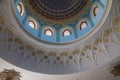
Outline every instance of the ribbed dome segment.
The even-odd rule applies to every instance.
[[[43,19],[49,21],[47,22],[59,23],[64,21],[70,19],[69,21],[73,21],[75,19],[79,16],[81,15],[81,16],[88,10],[90,6],[90,2],[92,1],[88,0],[34,0],[36,1],[32,0],[28,0],[27,2],[28,6],[29,7],[31,12],[36,15],[39,16],[40,19]]]

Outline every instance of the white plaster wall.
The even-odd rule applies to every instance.
[[[118,57],[111,62],[106,64],[107,65],[96,67],[98,68],[88,70],[86,71],[81,72],[76,74],[64,75],[52,75],[44,74],[36,73],[22,69],[15,66],[11,64],[10,64],[2,59],[0,59],[0,71],[3,71],[3,69],[14,69],[19,72],[20,72],[22,76],[21,79],[22,80],[120,80],[120,77],[115,77],[109,72],[111,71],[113,66],[118,64],[119,62],[120,64],[120,57]]]
[[[22,78],[20,79],[25,80],[78,80],[76,79],[81,80],[120,80],[120,77],[115,77],[112,75],[110,73],[111,68],[116,64],[119,63],[120,57],[117,57],[120,55],[119,51],[120,53],[120,42],[116,42],[118,43],[112,43],[110,49],[111,47],[112,58],[107,56],[107,58],[104,56],[100,54],[99,56],[99,60],[98,64],[102,64],[100,65],[85,71],[83,71],[79,73],[67,75],[51,75],[36,73],[22,69],[15,66],[7,62],[2,59],[0,59],[0,71],[2,71],[4,69],[15,69],[17,71],[21,72]],[[9,6],[3,5],[5,6],[0,7],[0,10],[3,10],[3,14],[4,12],[8,12],[7,13],[3,15],[8,15],[5,17],[9,19],[8,20],[6,26],[14,26],[12,27],[17,26],[12,30],[18,29],[19,31],[19,32],[15,31],[17,35],[17,33],[20,33],[18,32],[25,33],[20,27],[19,29],[19,25],[15,20],[17,19],[13,19],[13,12],[9,9],[6,7],[10,7],[9,0],[8,3],[7,2],[7,0],[3,0],[5,1],[2,1],[2,3],[7,3],[8,5]],[[110,12],[109,19],[104,23],[103,27],[107,27],[112,26],[111,21],[112,23],[113,18],[120,15],[118,14],[120,11],[119,4],[119,0],[117,0],[116,1],[114,5],[118,5],[118,8],[115,12],[114,9],[116,7],[112,7],[111,14]],[[32,42],[34,42],[35,41],[30,39],[32,38],[30,37],[26,34],[24,35],[28,37],[26,38]],[[23,36],[23,35],[19,35],[23,40],[27,41]],[[40,43],[38,42],[37,42],[35,43]],[[52,46],[50,45],[49,45],[50,47]],[[116,2],[118,1],[118,3]],[[12,16],[10,16],[11,14]],[[107,63],[108,62],[110,63]]]

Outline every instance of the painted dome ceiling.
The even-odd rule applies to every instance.
[[[5,15],[5,24],[0,24],[6,26],[4,27],[0,26],[0,44],[4,46],[0,46],[0,52],[1,50],[0,56],[7,61],[13,64],[22,68],[30,70],[36,72],[48,74],[67,74],[79,72],[87,69],[92,68],[98,64],[103,64],[106,61],[102,61],[100,60],[104,60],[108,61],[105,59],[101,59],[101,56],[97,56],[102,53],[108,56],[110,55],[109,47],[111,42],[112,41],[110,37],[109,37],[112,32],[111,28],[107,27],[102,27],[103,23],[107,19],[109,12],[111,8],[112,0],[11,0],[13,1],[8,0],[12,6],[10,7],[11,12],[8,18],[9,18],[10,22],[7,22],[8,20]],[[98,57],[101,62],[97,63],[98,59]]]
[[[89,36],[97,31],[100,27],[97,26],[100,21],[101,20],[104,13],[107,5],[107,1],[88,0],[33,0],[20,0],[16,1],[13,2],[15,2],[14,9],[16,15],[18,20],[19,20],[25,30],[36,39],[38,39],[43,42],[53,43],[58,44],[65,43],[69,43],[85,39],[85,36]]]
[[[69,22],[67,21],[74,21],[72,20],[79,18],[77,17],[81,17],[85,14],[89,12],[89,8],[91,7],[91,3],[93,3],[93,1],[91,0],[39,0],[33,1],[35,0],[24,0],[24,1],[27,5],[27,6],[33,14],[40,18],[41,19],[49,22],[56,23],[67,22],[65,21]]]

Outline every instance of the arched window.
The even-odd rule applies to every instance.
[[[17,6],[17,8],[21,16],[24,14],[24,7],[22,3],[20,1]]]
[[[79,26],[80,30],[81,30],[87,27],[87,22],[86,21],[82,21]]]
[[[37,24],[35,20],[34,19],[30,19],[28,23],[30,27],[34,29],[35,31],[37,28]]]
[[[99,11],[99,7],[98,6],[94,6],[93,9],[92,13],[94,17],[96,17]]]
[[[65,29],[62,34],[64,35],[62,36],[70,36],[72,34],[71,30],[67,29]]]
[[[47,28],[44,30],[44,34],[48,36],[53,36],[53,34],[54,34],[52,29],[51,28]]]

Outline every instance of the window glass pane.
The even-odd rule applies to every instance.
[[[94,17],[97,16],[97,15],[99,11],[99,10],[98,6],[95,6],[93,10],[93,15]]]
[[[46,29],[45,31],[45,35],[49,36],[53,36],[53,31],[50,29]]]
[[[21,16],[24,14],[24,8],[22,3],[20,1],[17,6],[17,8]]]
[[[71,35],[71,31],[67,29],[63,31],[63,36],[70,36]]]
[[[80,30],[81,30],[87,27],[87,22],[86,21],[82,21],[80,25]]]
[[[34,29],[36,30],[37,28],[37,22],[36,24],[35,20],[31,20],[33,19],[29,20],[29,26]]]

